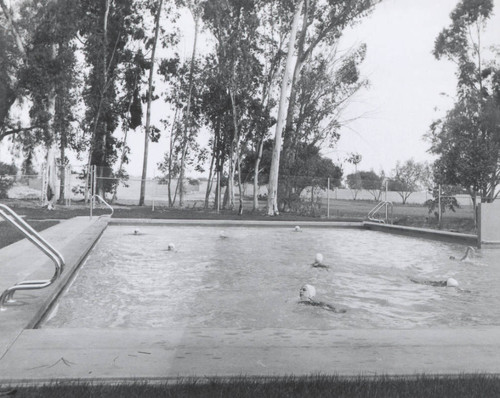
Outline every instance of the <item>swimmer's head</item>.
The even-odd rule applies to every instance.
[[[135,229],[133,233],[135,234],[133,235],[137,235],[140,234],[140,230],[139,229]]]
[[[321,253],[317,253],[315,257],[315,263],[320,264],[324,263],[323,262],[323,255]]]
[[[301,227],[299,226],[295,226],[294,229],[295,232],[301,232]]]
[[[449,287],[458,287],[459,283],[458,285],[457,279],[456,281],[454,278],[448,278],[446,282],[446,286]]]
[[[227,238],[227,236],[224,230],[220,232],[220,238]]]
[[[175,249],[175,244],[173,243],[169,243],[168,246],[168,251],[174,251]]]
[[[301,300],[314,298],[313,297],[316,295],[316,291],[313,285],[306,284],[301,287],[299,292],[300,298]]]

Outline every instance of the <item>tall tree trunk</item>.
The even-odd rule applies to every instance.
[[[258,145],[258,153],[257,158],[254,165],[254,169],[253,192],[253,211],[257,211],[259,208],[258,198],[259,188],[258,180],[259,176],[259,170],[260,164],[262,157],[264,141],[264,137],[262,137],[259,142]]]
[[[149,77],[147,99],[147,105],[144,148],[143,168],[142,173],[139,206],[144,206],[147,173],[148,157],[149,136],[150,132],[151,111],[152,97],[153,81],[154,69],[155,55],[159,31],[160,19],[163,1],[164,0],[158,0],[158,7],[155,24],[155,34],[151,56],[151,67]]]
[[[122,152],[120,157],[120,161],[117,176],[118,174],[118,180],[114,188],[112,197],[111,202],[112,204],[116,200],[117,196],[117,192],[120,182],[121,175],[125,158],[127,154],[127,141],[128,133],[129,129],[128,120],[126,120],[127,125],[125,128],[125,132],[123,142],[123,147]],[[137,87],[137,79],[136,79],[133,87],[132,94],[129,99],[129,102],[127,108],[127,114],[130,114],[133,101],[134,93]]]
[[[290,78],[290,73],[294,66],[294,57],[293,57],[295,41],[299,23],[299,20],[304,0],[301,0],[296,9],[291,27],[286,64],[281,88],[275,136],[272,157],[268,191],[268,215],[279,215],[277,197],[280,156],[283,126],[285,117],[284,113],[286,109],[287,94],[289,91],[291,83]]]
[[[56,90],[53,85],[49,94],[48,93],[47,108],[47,112],[50,116],[49,125],[49,135],[52,140],[47,149],[46,163],[47,165],[47,184],[46,201],[45,205],[50,209],[54,209],[54,204],[57,198],[57,167],[56,163],[57,143],[56,131],[54,127],[56,110]],[[57,45],[53,44],[50,49],[51,53],[51,60],[55,60],[57,53]]]
[[[234,136],[233,141],[231,145],[232,154],[231,158],[230,171],[228,186],[228,188],[231,183],[230,200],[230,208],[233,209],[234,207],[234,175],[236,167],[238,167],[238,176],[239,198],[239,209],[238,213],[241,214],[243,206],[242,195],[240,161],[239,151],[240,137],[237,108],[234,89],[235,83],[235,72],[233,67],[233,74],[232,79],[234,83],[232,84],[233,86],[230,90],[230,96],[232,108],[233,120]]]
[[[241,161],[239,152],[238,150],[236,156],[236,160],[238,168],[238,177],[239,197],[239,204],[238,215],[242,215],[243,211],[243,194],[241,176]]]
[[[283,144],[283,149],[285,166],[291,165],[295,157],[294,146],[293,127],[294,111],[297,93],[296,89],[300,78],[300,72],[305,62],[304,53],[304,49],[306,41],[307,28],[308,24],[308,18],[309,0],[304,0],[304,9],[302,27],[299,37],[297,47],[297,59],[293,71],[286,117]]]
[[[12,17],[10,11],[7,7],[4,0],[0,0],[0,6],[2,9],[10,29],[15,39],[16,43],[16,45],[21,53],[24,59],[25,61],[27,57],[27,56],[25,48],[20,34],[12,19]]]
[[[65,195],[66,187],[66,150],[67,142],[65,133],[61,131],[60,150],[60,160],[61,158],[60,167],[60,184],[58,204],[64,204],[66,199]]]
[[[181,189],[180,190],[179,203],[180,207],[184,207],[184,194],[183,190],[185,174],[185,159],[187,155],[188,142],[189,138],[189,133],[191,125],[191,103],[192,91],[194,83],[194,70],[198,35],[199,27],[199,14],[193,11],[193,16],[195,24],[194,40],[193,44],[192,55],[190,65],[188,95],[184,131],[183,144],[181,155],[181,162],[180,177],[179,175]]]
[[[171,190],[172,176],[172,157],[173,153],[174,139],[171,134],[170,138],[169,149],[168,170],[167,184],[168,200],[168,207],[172,207],[173,206]]]
[[[209,198],[211,191],[212,187],[212,183],[213,171],[215,162],[216,152],[217,142],[214,136],[214,141],[211,160],[207,185],[205,196],[204,208],[207,209],[209,208]]]
[[[89,173],[92,165],[92,157],[94,149],[99,121],[105,94],[107,90],[107,72],[108,68],[107,61],[108,35],[107,36],[108,30],[107,31],[109,13],[111,4],[110,5],[110,0],[106,0],[105,7],[105,11],[103,21],[103,41],[102,45],[103,53],[103,88],[100,93],[100,97],[92,133],[91,135],[90,146],[88,157],[87,169]],[[85,202],[87,203],[89,199],[89,189],[93,189],[86,183],[85,192]],[[103,156],[105,156],[105,147],[103,147]],[[99,170],[99,173],[102,173],[102,170]],[[105,142],[104,138],[102,142]],[[105,132],[104,135],[105,138]]]

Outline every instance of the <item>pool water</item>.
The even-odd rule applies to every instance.
[[[465,250],[463,245],[397,236],[380,232],[357,229],[304,227],[300,233],[286,227],[142,226],[109,226],[42,326],[46,328],[64,327],[69,328],[145,328],[168,327],[330,329],[452,327],[487,325],[500,325],[500,270],[498,249],[482,249],[470,260],[462,262],[450,260],[449,256],[461,257]],[[345,313],[332,313],[320,308],[298,304],[300,286],[306,283],[316,286],[316,299],[348,311]],[[443,280],[453,276],[459,283],[461,289],[436,287],[414,283],[409,278]],[[321,253],[329,269],[312,268],[316,253]],[[175,243],[176,251],[168,251],[169,243]],[[141,234],[134,235],[133,231],[138,228]],[[220,237],[223,229],[227,238]]]

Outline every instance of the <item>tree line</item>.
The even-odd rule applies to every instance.
[[[13,9],[1,0],[0,59],[4,73],[0,78],[0,140],[9,139],[23,153],[23,170],[32,167],[35,148],[45,147],[47,163],[57,157],[60,166],[68,162],[67,151],[73,151],[88,164],[98,166],[98,194],[116,191],[116,177],[122,178],[131,151],[126,136],[135,129],[144,132],[144,161],[139,205],[144,203],[149,141],[157,142],[161,134],[169,135],[169,144],[161,167],[170,179],[178,177],[181,188],[188,166],[201,171],[204,164],[211,164],[206,171],[218,181],[213,188],[210,183],[206,195],[214,188],[218,200],[222,181],[227,185],[221,205],[235,209],[235,190],[241,188],[242,160],[253,157],[253,181],[258,184],[261,160],[265,142],[272,138],[276,154],[272,160],[273,172],[268,184],[278,186],[278,173],[286,174],[299,167],[297,163],[304,154],[318,152],[322,144],[336,142],[341,124],[339,115],[355,92],[367,84],[358,71],[367,49],[363,45],[341,53],[337,44],[344,30],[368,14],[377,0],[345,0],[333,2],[325,0],[164,0],[29,0],[19,1]],[[188,11],[193,18],[195,38],[190,59],[181,59],[176,47],[180,39],[179,15]],[[150,103],[161,98],[165,101],[165,115],[160,126],[152,124]],[[30,125],[22,125],[11,117],[13,107],[22,101],[29,109]],[[200,31],[213,38],[214,47],[199,55],[197,44]],[[209,130],[210,138],[208,148],[201,148],[197,139],[201,129]],[[178,188],[168,194],[171,206],[178,194],[179,205],[184,205],[183,190]],[[280,194],[292,196],[296,188],[291,185],[282,188],[280,182]],[[279,211],[275,195],[270,202],[270,215]],[[254,209],[259,206],[255,192]],[[328,167],[338,173],[332,162]],[[239,210],[243,209],[240,195]]]
[[[127,178],[124,168],[132,151],[126,138],[135,132],[144,134],[143,170],[139,204],[144,205],[149,143],[158,141],[161,135],[168,136],[168,145],[159,168],[168,180],[168,205],[185,205],[183,186],[188,168],[209,173],[205,206],[211,193],[215,192],[216,205],[242,211],[242,182],[253,181],[253,209],[259,209],[258,185],[268,184],[267,211],[271,216],[290,207],[314,176],[328,176],[336,187],[343,178],[343,167],[320,155],[321,148],[335,146],[343,123],[342,113],[352,97],[369,82],[360,75],[360,66],[367,54],[364,43],[347,51],[339,49],[339,40],[347,28],[359,22],[375,8],[377,0],[20,0],[12,7],[0,0],[0,140],[9,140],[22,154],[24,171],[32,169],[35,150],[44,147],[47,163],[57,160],[60,167],[68,163],[68,152],[72,152],[89,165],[98,165],[98,194],[116,193],[117,181]],[[451,14],[451,23],[436,39],[434,53],[437,59],[450,59],[457,64],[457,93],[454,107],[441,119],[433,123],[427,136],[437,160],[431,167],[435,184],[462,186],[474,199],[478,195],[489,200],[495,199],[499,175],[500,72],[494,60],[486,61],[481,46],[481,33],[493,10],[493,0],[461,0]],[[194,37],[190,58],[183,59],[177,52],[185,13],[193,17]],[[151,103],[163,100],[162,122],[156,125],[152,122]],[[29,125],[22,124],[13,116],[15,107],[21,107],[29,112]],[[210,37],[212,45],[199,51],[199,34]],[[201,130],[209,133],[208,147],[201,146],[198,140]],[[348,179],[348,184],[357,184],[360,175]],[[64,200],[63,180],[59,199]]]

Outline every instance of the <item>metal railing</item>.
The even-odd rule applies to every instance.
[[[0,296],[0,309],[4,309],[5,303],[12,300],[14,292],[18,290],[29,290],[45,288],[51,285],[59,276],[63,271],[65,263],[63,256],[36,231],[12,210],[6,205],[0,204],[0,215],[8,222],[17,229],[30,241],[34,244],[54,262],[55,267],[55,271],[53,275],[50,279],[38,280],[30,280],[17,283],[4,291]]]
[[[112,216],[114,212],[114,208],[105,201],[100,195],[94,194],[92,197],[90,205],[90,218],[92,218],[93,214],[93,210],[95,203],[95,199],[97,198],[106,206],[112,211],[110,212],[112,213],[105,215],[110,217]]]
[[[383,202],[379,202],[372,210],[371,209],[367,216],[370,221],[381,223],[392,223],[393,213],[393,203],[389,201],[381,201]],[[379,218],[376,217],[377,213],[384,208],[385,210],[385,216],[383,219]],[[390,216],[389,213],[389,207],[390,209]]]

